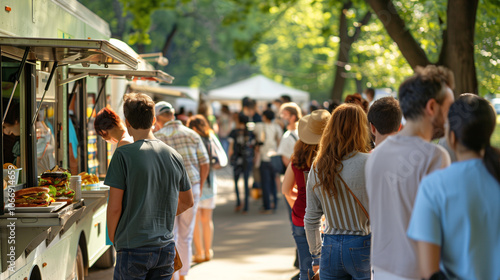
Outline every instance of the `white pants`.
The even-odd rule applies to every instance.
[[[179,278],[179,274],[183,276],[187,275],[190,268],[192,256],[192,242],[197,210],[200,199],[200,188],[199,184],[197,184],[192,186],[194,202],[193,206],[175,218],[174,226],[174,230],[173,230],[175,242],[177,249],[183,265],[179,271],[175,273],[173,279],[178,280]]]
[[[372,268],[372,279],[375,280],[420,280],[420,278],[408,278],[397,275],[384,270],[378,267],[374,266]]]

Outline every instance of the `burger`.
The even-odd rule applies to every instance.
[[[64,201],[70,203],[72,202],[74,197],[75,193],[69,186],[69,179],[72,175],[68,172],[46,172],[41,174],[39,182],[39,186],[46,187],[50,189],[50,195],[57,201]]]
[[[49,192],[50,189],[46,187],[30,187],[32,188],[27,188],[19,190],[15,192],[15,207],[45,207],[50,205],[54,200],[54,199],[50,197]]]

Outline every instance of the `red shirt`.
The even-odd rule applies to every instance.
[[[293,165],[291,166],[295,176],[295,182],[297,186],[298,191],[297,198],[292,209],[292,221],[294,225],[300,227],[304,227],[304,218],[306,206],[306,180],[304,172],[310,171],[308,170],[302,170],[297,168]]]

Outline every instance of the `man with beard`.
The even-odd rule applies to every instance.
[[[417,255],[415,242],[409,239],[406,234],[419,184],[423,177],[436,170],[446,167],[450,164],[450,158],[446,150],[430,142],[430,140],[444,136],[444,126],[450,106],[454,100],[452,88],[454,83],[452,72],[444,67],[437,67],[432,65],[424,68],[420,67],[416,69],[415,74],[404,81],[399,88],[399,101],[402,112],[407,122],[402,130],[396,135],[389,137],[377,147],[370,156],[366,164],[365,170],[367,191],[369,199],[369,212],[371,217],[372,241],[371,263],[373,270],[373,280],[382,279],[386,280],[397,279],[419,279]]]

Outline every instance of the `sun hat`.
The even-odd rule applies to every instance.
[[[171,112],[174,110],[172,105],[170,103],[163,101],[159,101],[161,102],[156,103],[155,108],[155,113],[157,116],[164,113]]]
[[[319,109],[314,111],[310,114],[303,117],[299,120],[298,129],[298,135],[300,140],[306,144],[315,145],[319,143],[324,129],[326,126],[331,115],[328,111],[323,109]]]

